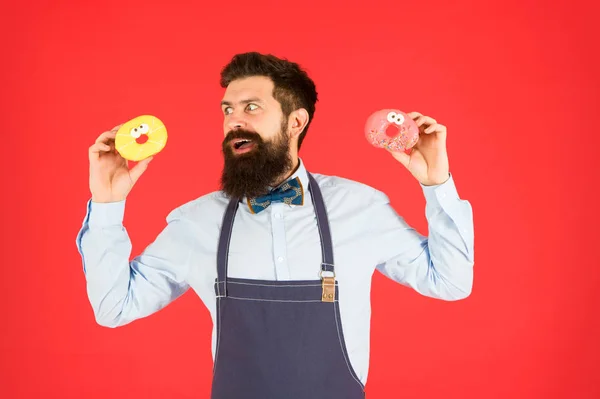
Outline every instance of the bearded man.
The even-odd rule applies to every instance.
[[[469,297],[473,280],[473,221],[471,204],[459,197],[450,171],[446,149],[446,127],[430,117],[413,111],[410,115],[420,128],[420,138],[411,153],[389,152],[417,180],[424,195],[429,234],[423,237],[393,210],[385,193],[356,181],[310,172],[298,154],[314,115],[317,96],[315,84],[298,64],[273,56],[251,52],[237,55],[221,70],[224,162],[220,190],[201,196],[174,209],[167,217],[168,225],[142,253],[130,261],[131,243],[123,223],[126,196],[150,164],[151,157],[130,168],[114,148],[114,138],[119,126],[101,134],[89,149],[91,198],[77,241],[88,285],[88,296],[99,325],[116,328],[150,315],[167,306],[191,288],[207,307],[213,320],[212,351],[214,362],[211,398],[364,399],[369,363],[371,276],[377,271],[425,296],[451,301]],[[403,335],[400,330],[390,345],[401,345]],[[398,312],[398,304],[390,304],[390,311]]]

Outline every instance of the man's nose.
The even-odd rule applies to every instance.
[[[234,115],[232,115],[227,123],[227,125],[230,130],[234,130],[246,128],[246,122],[244,118],[240,116]]]

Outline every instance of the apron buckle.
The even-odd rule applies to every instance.
[[[322,302],[334,302],[335,296],[335,277],[322,277]]]

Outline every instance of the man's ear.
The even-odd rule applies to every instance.
[[[307,111],[303,107],[294,111],[290,115],[289,120],[289,124],[290,138],[298,138],[305,128],[309,120],[309,116]]]

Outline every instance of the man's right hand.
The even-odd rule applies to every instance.
[[[129,169],[127,160],[122,157],[115,149],[115,137],[118,130],[122,125],[118,125],[109,131],[103,133],[97,138],[95,142],[89,149],[90,173],[89,183],[93,202],[105,203],[110,202],[116,202],[124,200],[134,185],[146,169],[153,157],[149,157],[139,162],[131,169]]]

